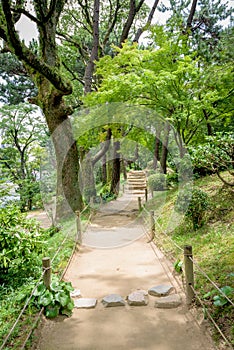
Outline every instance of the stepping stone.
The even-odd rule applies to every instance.
[[[167,297],[162,297],[157,300],[156,299],[155,306],[157,308],[162,308],[169,309],[179,307],[177,306],[181,305],[181,299],[179,295],[177,294],[172,294],[174,295],[165,296]]]
[[[97,299],[91,298],[81,298],[74,300],[74,307],[80,309],[78,308],[83,308],[88,309],[95,308],[95,307],[97,303]]]
[[[127,300],[129,305],[134,306],[146,306],[148,303],[148,296],[147,298],[148,293],[146,291],[142,290],[137,290],[128,295]]]
[[[159,285],[154,287],[153,287],[148,290],[148,293],[153,296],[157,296],[160,297],[169,295],[170,293],[174,288],[172,285]]]
[[[75,291],[70,292],[70,296],[73,297],[81,298],[81,291],[77,289],[73,290]]]
[[[110,307],[121,306],[125,306],[125,302],[121,296],[116,294],[111,294],[107,296],[106,296],[102,299],[102,303],[104,306],[105,307]]]

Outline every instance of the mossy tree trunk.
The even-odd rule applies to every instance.
[[[49,3],[45,0],[41,1],[36,0],[32,1],[34,8],[35,16],[28,12],[25,3],[16,4],[15,9],[10,0],[5,0],[1,2],[1,9],[2,21],[0,27],[0,35],[4,40],[11,51],[23,62],[28,73],[34,81],[38,89],[38,96],[31,101],[40,106],[45,116],[49,131],[52,137],[55,150],[57,166],[57,200],[56,217],[61,219],[69,209],[76,210],[81,209],[83,205],[78,181],[79,165],[79,158],[75,140],[73,138],[72,130],[69,118],[71,111],[65,104],[63,97],[72,93],[72,87],[69,81],[65,80],[61,73],[61,65],[57,50],[56,37],[56,30],[59,19],[66,0],[54,0]],[[19,19],[22,12],[36,24],[39,34],[39,45],[37,54],[25,45],[25,44],[19,37],[15,28],[16,20]]]

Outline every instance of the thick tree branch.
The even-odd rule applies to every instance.
[[[29,12],[22,8],[18,9],[13,9],[12,7],[11,11],[14,13],[19,14],[23,14],[32,21],[37,24],[40,25],[41,23],[37,18],[29,13]]]
[[[84,93],[86,94],[90,92],[91,92],[93,75],[95,66],[94,65],[94,61],[99,59],[98,58],[99,38],[99,16],[100,4],[100,0],[94,0],[93,22],[93,42],[92,49],[89,61],[86,67],[85,72],[84,79],[85,83],[84,88]]]
[[[194,16],[197,4],[197,0],[193,0],[189,15],[188,20],[187,18],[186,31],[187,32],[191,29],[192,25],[192,23]]]
[[[138,13],[142,6],[145,0],[141,0],[138,5],[137,7],[136,5],[136,1],[134,0],[130,0],[130,7],[128,17],[125,23],[120,39],[119,46],[121,47],[123,42],[128,38],[129,32],[130,30],[136,15]]]
[[[72,75],[73,79],[73,80],[77,80],[78,81],[84,86],[84,81],[83,81],[69,68],[64,61],[62,63],[65,69]]]
[[[101,148],[100,150],[95,156],[92,161],[92,165],[94,166],[105,154],[108,151],[110,144],[112,133],[110,127],[107,131],[106,139],[104,143],[103,143]]]
[[[139,28],[135,36],[134,41],[134,42],[138,42],[140,37],[144,31],[148,29],[148,28],[151,24],[153,17],[157,7],[160,0],[155,0],[154,4],[150,12],[146,23],[144,27]]]
[[[56,89],[66,95],[72,93],[72,88],[70,84],[65,82],[60,75],[57,68],[51,67],[35,55],[26,47],[24,43],[21,42],[17,33],[15,29],[12,14],[10,8],[10,0],[5,0],[2,2],[2,6],[4,13],[6,22],[7,30],[7,42],[11,47],[14,52],[19,59],[24,61],[26,64],[40,73],[45,77],[53,84]]]
[[[112,15],[112,13],[110,10],[110,19],[109,23],[110,23],[107,31],[104,38],[102,46],[105,47],[105,45],[106,45],[113,30],[117,21],[118,14],[120,7],[121,9],[120,1],[118,0],[116,2],[116,6],[115,10],[114,15]],[[111,17],[113,16],[113,18],[112,22],[111,20]]]
[[[92,29],[93,25],[89,12],[88,5],[88,4],[87,0],[85,0],[85,4],[84,5],[82,0],[79,0],[77,1],[81,8],[87,22]]]
[[[221,176],[219,171],[216,171],[216,173],[219,178],[225,185],[229,186],[234,187],[234,183],[229,182],[227,181]]]

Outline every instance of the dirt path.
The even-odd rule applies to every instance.
[[[162,255],[148,240],[143,227],[137,217],[137,197],[133,198],[129,195],[125,195],[116,201],[103,206],[101,211],[97,213],[83,238],[83,244],[80,250],[74,257],[64,279],[71,281],[75,288],[80,289],[83,297],[99,299],[95,309],[74,309],[73,316],[69,318],[52,321],[45,320],[40,336],[40,340],[36,348],[38,350],[109,350],[115,349],[138,350],[181,350],[185,349],[194,350],[210,350],[214,349],[208,337],[201,328],[197,325],[186,307],[184,296],[165,263],[165,259]],[[182,304],[176,309],[158,309],[154,307],[155,297],[149,295],[149,304],[145,306],[132,306],[104,308],[101,302],[102,298],[108,294],[117,293],[125,298],[129,293],[139,288],[146,290],[159,284],[172,284],[175,288],[174,293],[180,294],[182,298]]]

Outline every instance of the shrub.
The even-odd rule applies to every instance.
[[[172,172],[174,173],[167,174],[166,177],[167,183],[169,186],[173,186],[177,184],[178,184],[178,173],[176,172]]]
[[[184,190],[179,193],[176,203],[175,208],[176,211],[180,213],[184,213],[186,214],[184,215],[192,220],[194,230],[196,230],[202,226],[204,222],[203,220],[204,218],[205,211],[208,209],[209,205],[209,199],[208,194],[198,188],[194,188],[191,192],[188,188],[185,188]]]
[[[161,191],[166,189],[166,178],[165,174],[160,173],[156,173],[158,174],[150,175],[148,179],[148,184],[151,191]]]
[[[53,276],[52,281],[50,285],[50,289],[47,289],[43,283],[41,282],[34,293],[34,302],[39,308],[44,307],[44,312],[46,317],[51,318],[55,318],[60,314],[68,316],[71,316],[74,305],[74,301],[71,299],[70,292],[74,290],[70,282],[59,281],[59,279],[55,276]]]
[[[27,264],[33,261],[33,259],[37,253],[41,252],[43,244],[42,233],[44,230],[40,229],[39,224],[35,220],[31,219],[26,219],[25,215],[21,213],[19,208],[14,206],[8,206],[1,209],[0,216],[0,270],[7,270],[11,268],[18,269],[16,268],[20,266],[21,269],[26,268]]]
[[[202,176],[209,174],[215,173],[219,174],[221,171],[228,170],[233,170],[234,164],[234,133],[218,133],[212,136],[206,137],[206,143],[199,145],[195,148],[190,147],[191,156],[194,168],[194,172]],[[233,186],[233,183],[227,183],[221,176],[220,178],[223,182],[228,185]],[[232,171],[229,173],[232,174]]]

